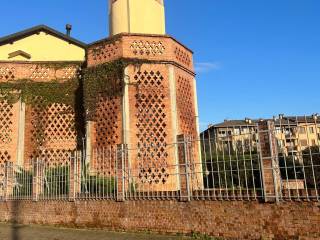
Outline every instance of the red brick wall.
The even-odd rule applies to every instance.
[[[0,61],[0,82],[12,81],[22,79],[27,79],[38,82],[44,82],[56,79],[57,80],[67,80],[73,78],[77,73],[78,66],[82,64],[81,62],[70,62],[66,63],[62,62],[6,62]],[[56,65],[56,67],[53,66]]]
[[[5,174],[5,166],[6,162],[11,162],[16,163],[17,159],[18,136],[19,128],[18,124],[19,116],[19,111],[20,103],[10,104],[5,100],[0,100],[0,182],[4,180]],[[2,187],[0,187],[0,197],[2,194]]]
[[[24,161],[27,165],[31,159],[34,159],[40,155],[49,162],[55,162],[58,156],[64,156],[59,160],[61,164],[69,159],[70,154],[69,150],[74,150],[76,147],[76,131],[74,126],[75,114],[71,106],[63,104],[51,104],[44,110],[36,106],[26,106],[25,119],[25,144]],[[0,82],[17,81],[24,79],[30,80],[36,82],[46,82],[56,80],[63,82],[77,77],[78,72],[81,62],[71,62],[67,63],[59,62],[0,62]],[[10,155],[11,161],[15,162],[16,158],[18,133],[18,123],[19,105],[17,102],[12,109],[11,121],[12,129],[11,134],[15,144],[11,146],[5,146]],[[38,149],[36,141],[37,130],[35,126],[39,125],[40,121],[44,128],[42,133],[45,137],[43,139],[45,143]],[[0,118],[4,116],[0,111]],[[2,145],[0,141],[0,150]]]
[[[134,150],[129,151],[130,162],[133,169],[134,181],[137,185],[139,191],[167,191],[178,190],[177,178],[174,174],[176,161],[173,144],[175,141],[172,128],[172,116],[168,68],[166,64],[143,64],[138,67],[130,66],[128,72],[130,78],[129,95],[130,133],[129,148]]]
[[[159,61],[174,62],[187,69],[190,71],[194,71],[192,52],[180,43],[170,36],[162,35],[126,34],[121,34],[110,38],[102,40],[89,46],[87,57],[87,62],[89,67],[95,65],[116,60],[114,59],[124,58]]]
[[[49,202],[22,202],[18,203],[10,202],[0,203],[0,221],[7,221],[14,220],[26,224],[44,224],[83,227],[105,228],[111,230],[142,231],[148,230],[165,233],[184,233],[199,232],[231,239],[298,239],[298,237],[310,237],[301,239],[320,239],[320,218],[319,203],[293,203],[271,204],[263,204],[256,202],[224,202],[194,201],[185,203],[173,201],[135,201],[121,202],[93,201],[66,202],[62,201],[51,201]]]
[[[196,109],[194,101],[194,76],[180,68],[176,67],[175,70],[176,89],[178,122],[179,124],[178,134],[185,134],[194,138],[197,138],[196,120],[195,115],[196,117]]]
[[[69,157],[71,156],[71,151],[75,150],[77,146],[77,139],[75,125],[75,114],[72,107],[62,103],[50,104],[44,109],[40,108],[41,102],[39,99],[39,105],[36,104],[32,107],[27,105],[26,112],[25,144],[25,163],[30,163],[30,160],[35,160],[38,156],[45,160],[49,165],[57,163],[63,164],[69,161]],[[39,144],[39,138],[43,144]]]
[[[140,65],[128,66],[126,75],[129,79],[129,104],[128,109],[129,119],[123,119],[129,122],[129,129],[125,129],[123,143],[128,139],[129,150],[129,160],[131,168],[131,180],[140,192],[155,191],[170,191],[179,189],[179,183],[176,175],[178,159],[175,152],[176,136],[179,132],[174,132],[174,125],[173,121],[177,121],[180,128],[176,131],[187,133],[195,138],[197,137],[195,115],[194,88],[193,59],[192,52],[174,39],[169,36],[134,34],[122,34],[97,42],[88,47],[87,62],[89,67],[119,59],[133,59],[150,61]],[[176,103],[172,102],[170,87],[170,78],[173,82],[176,77],[176,84],[179,83],[177,91],[181,91],[177,97],[179,115],[177,120],[173,119],[173,107]],[[92,127],[93,141],[98,131],[96,122]],[[176,72],[175,76],[170,76],[170,65],[174,66]],[[194,158],[199,159],[197,146],[193,148]],[[108,114],[104,119],[113,118],[114,114]],[[93,143],[93,148],[100,144]],[[116,119],[122,121],[121,116]]]

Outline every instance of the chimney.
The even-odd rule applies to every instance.
[[[68,24],[66,24],[66,35],[69,36],[71,35],[72,25]]]

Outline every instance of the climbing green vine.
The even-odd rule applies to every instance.
[[[71,79],[67,81],[62,82],[57,80],[46,82],[36,82],[26,79],[21,80],[16,80],[16,81],[0,83],[0,99],[4,99],[11,103],[17,102],[20,98],[24,102],[32,105],[37,103],[37,99],[40,98],[45,105],[53,103],[62,103],[67,105],[74,106],[75,104],[75,92],[77,91],[79,84],[79,79]]]
[[[99,100],[98,96],[104,97],[105,96],[111,97],[112,96],[118,96],[122,94],[124,74],[124,69],[127,64],[123,61],[119,60],[114,62],[102,64],[97,66],[88,68],[84,71],[83,78],[83,89],[84,107],[86,111],[86,118],[89,120],[93,118],[97,104],[98,99]]]

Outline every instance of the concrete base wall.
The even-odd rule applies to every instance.
[[[185,203],[174,201],[129,201],[125,202],[93,201],[78,201],[74,202],[56,201],[46,202],[0,202],[0,221],[5,222],[15,221],[24,224],[35,224],[58,225],[73,227],[81,227],[104,228],[111,230],[142,231],[150,231],[166,233],[184,233],[199,232],[208,234],[213,236],[234,239],[300,239],[320,239],[320,205],[316,203],[283,203],[278,205],[274,204],[263,204],[255,202],[226,202],[194,201]]]

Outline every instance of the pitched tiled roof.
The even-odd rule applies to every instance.
[[[244,127],[252,127],[256,126],[257,123],[262,120],[267,120],[274,121],[275,125],[278,126],[292,126],[299,123],[316,123],[320,124],[320,117],[316,120],[311,116],[295,116],[297,117],[289,116],[285,116],[281,119],[277,118],[276,120],[272,119],[257,119],[251,120],[250,119],[251,123],[245,120],[225,120],[224,122],[216,124],[210,126],[208,129],[213,128],[223,128]]]
[[[40,25],[33,27],[16,33],[0,38],[0,46],[3,45],[19,40],[42,31],[52,35],[63,40],[73,44],[82,48],[86,48],[87,44],[84,43],[78,40],[60,32],[45,25]]]
[[[235,127],[246,126],[255,126],[257,121],[258,120],[252,120],[252,122],[250,123],[244,120],[227,120],[223,122],[218,124],[213,125],[212,127],[219,128]]]

